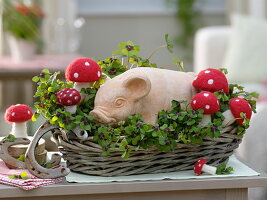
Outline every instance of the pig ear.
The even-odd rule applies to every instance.
[[[130,95],[137,99],[140,99],[146,96],[150,91],[151,87],[151,83],[149,79],[147,77],[138,75],[133,75],[129,77],[123,82],[123,87],[124,87],[128,90],[129,90]]]

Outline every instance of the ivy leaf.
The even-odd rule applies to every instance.
[[[140,140],[140,136],[136,136],[132,141],[132,143],[133,145],[137,145]]]
[[[25,154],[21,154],[17,160],[24,162],[25,160]]]
[[[19,176],[20,176],[20,178],[24,180],[29,179],[27,176],[29,174],[25,171],[23,172],[21,172]]]
[[[159,139],[159,144],[161,145],[165,145],[166,144],[165,139],[163,136],[160,136]]]
[[[227,163],[222,163],[221,165],[217,167],[216,172],[216,174],[221,175],[223,175],[232,174],[234,169],[232,168],[234,167],[229,166],[228,168],[226,164]]]
[[[17,179],[20,178],[16,175],[9,175],[7,176],[11,179]]]
[[[174,46],[171,40],[168,39],[169,35],[167,34],[165,34],[165,40],[167,47],[168,51],[171,53],[173,53],[173,48]]]
[[[217,70],[219,70],[225,74],[226,76],[228,73],[228,72],[227,68],[220,68]]]
[[[34,76],[32,79],[33,82],[38,82],[39,81],[39,77],[38,76]]]
[[[121,157],[125,159],[129,158],[130,154],[128,151],[125,151],[122,155]]]
[[[51,168],[53,166],[51,162],[46,162],[43,166],[46,168]]]
[[[13,142],[17,139],[16,138],[13,134],[9,134],[8,136],[3,139],[3,141],[9,142]]]
[[[179,66],[180,71],[184,72],[185,70],[184,65],[182,60],[181,60],[177,57],[173,57],[172,62],[173,60],[173,64],[177,66],[178,68]]]
[[[42,72],[48,74],[50,73],[49,69],[43,69]]]

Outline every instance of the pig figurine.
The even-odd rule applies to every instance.
[[[187,100],[189,103],[196,92],[192,85],[192,82],[195,76],[193,72],[182,72],[156,68],[144,68],[140,67],[138,68],[131,69],[116,77],[107,81],[101,86],[96,95],[94,104],[94,108],[89,114],[102,124],[110,125],[114,124],[122,120],[124,120],[129,116],[135,114],[142,114],[144,122],[154,125],[156,122],[159,110],[171,110],[171,100]]]

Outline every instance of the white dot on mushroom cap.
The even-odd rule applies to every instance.
[[[30,111],[27,112],[30,116],[31,112]]]
[[[68,100],[67,103],[72,103],[72,101],[70,100]]]
[[[66,93],[69,93],[71,91],[67,90]]]
[[[99,70],[97,74],[99,78],[101,75],[100,71]]]
[[[80,97],[76,96],[74,98],[75,100],[79,100],[77,99]]]
[[[197,165],[200,167],[201,167],[201,164]]]
[[[12,111],[11,116],[15,116],[15,112],[13,112]]]
[[[219,101],[217,99],[217,103],[219,106]]]
[[[79,76],[79,74],[78,73],[74,73],[73,77],[74,75],[74,78],[78,78]]]
[[[205,74],[212,72],[209,70],[207,70],[203,73],[207,73]]]
[[[196,100],[195,101],[194,99],[193,104],[196,104]]]
[[[66,97],[68,95],[64,94],[63,97]]]
[[[71,97],[74,95],[72,94],[68,95]]]
[[[86,67],[87,66],[90,66],[90,63],[89,62],[85,62]]]
[[[210,109],[210,105],[206,105],[205,107],[206,109]]]
[[[207,97],[210,95],[208,93],[204,93],[204,96]]]
[[[234,101],[238,102],[241,100],[237,99]]]
[[[214,80],[213,79],[209,79],[208,82],[208,84],[212,85],[214,82]]]

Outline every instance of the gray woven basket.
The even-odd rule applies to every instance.
[[[148,173],[161,173],[192,169],[195,162],[200,158],[205,158],[209,160],[209,164],[216,166],[224,162],[228,161],[229,156],[233,154],[234,149],[238,147],[243,137],[236,135],[236,126],[229,126],[223,129],[220,138],[205,138],[204,142],[200,144],[178,144],[176,148],[171,152],[161,152],[153,148],[144,150],[132,151],[131,156],[127,159],[121,158],[122,152],[118,150],[113,152],[108,156],[101,156],[102,148],[90,138],[82,142],[76,139],[67,138],[58,130],[54,132],[54,137],[58,143],[59,149],[67,163],[68,168],[75,172],[78,172],[90,175],[105,176],[110,176],[133,175]]]

